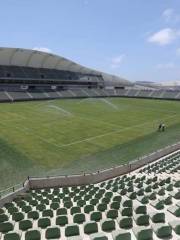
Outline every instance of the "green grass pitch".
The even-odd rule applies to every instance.
[[[180,140],[180,102],[173,101],[118,98],[101,98],[97,99],[74,99],[13,103],[8,103],[0,104],[0,189],[11,186],[24,180],[28,175],[33,176],[38,176],[59,174],[78,173],[82,171],[86,172],[99,169],[106,168],[124,163]],[[158,125],[162,120],[167,126],[167,130],[163,133],[156,132]]]

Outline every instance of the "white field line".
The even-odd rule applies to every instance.
[[[109,101],[109,100],[103,98],[99,99],[104,102],[110,106],[111,106],[111,108],[118,110],[118,107],[114,104]]]
[[[30,128],[28,128],[24,126],[18,127],[20,126],[16,126],[12,125],[14,126],[10,126],[12,129],[18,129],[16,130],[21,131],[29,135],[29,134],[36,138],[41,140],[41,141],[52,145],[59,148],[59,145],[51,142],[52,141],[48,141],[47,138],[42,137],[36,133],[33,132],[36,131]],[[6,125],[7,124],[1,121],[0,124],[9,128],[9,126]]]
[[[127,130],[134,129],[139,127],[144,126],[150,123],[155,122],[160,120],[155,119],[157,120],[153,120],[153,121],[140,124],[135,125],[128,127],[123,128],[119,130],[115,131],[106,132],[106,133],[98,135],[84,139],[76,141],[66,144],[64,144],[60,145],[53,142],[46,140],[48,139],[40,136],[36,133],[34,133],[34,130],[30,129],[31,128],[15,126],[13,124],[13,128],[15,128],[26,133],[29,133],[34,136],[34,137],[39,139],[44,142],[54,146],[58,148],[62,148],[67,147],[74,145],[83,143],[84,142],[88,142],[93,140],[96,139],[115,134],[126,131]],[[1,125],[5,125],[7,128],[7,125],[1,121],[0,123]],[[175,116],[170,116],[165,119],[168,119],[173,117]]]
[[[55,146],[59,148],[61,148],[77,144],[84,142],[86,142],[99,138],[106,136],[115,134],[116,133],[123,132],[130,129],[135,129],[137,127],[143,126],[149,124],[150,122],[145,122],[147,123],[143,123],[141,124],[135,125],[128,127],[123,128],[116,131],[111,131],[104,134],[99,135],[84,139],[77,141],[76,141],[66,144],[59,145],[55,143],[49,141],[45,138],[44,138],[40,136],[36,134],[38,133],[30,133],[32,134],[36,137],[37,137],[41,140],[47,143]],[[29,131],[27,132],[32,132],[33,130],[29,128],[24,127],[25,130],[26,128],[26,132]],[[17,126],[12,126],[18,129],[19,130],[23,130],[22,128]],[[170,116],[166,118],[163,119],[166,119],[173,118],[174,116],[170,115],[172,116]],[[158,119],[151,121],[151,124],[153,122],[159,121],[159,119]],[[17,115],[21,116],[20,114]],[[36,104],[39,105],[41,104]],[[25,118],[24,115],[23,117]],[[1,122],[2,124],[2,121]]]
[[[52,104],[51,105],[47,105],[50,107],[60,111],[66,115],[70,116],[74,115],[72,113],[66,110],[65,109]]]
[[[133,129],[144,126],[150,123],[152,123],[160,120],[158,119],[154,120],[153,121],[140,124],[135,125],[128,127],[123,128],[116,131],[112,131],[99,135],[94,136],[92,137],[77,141],[72,142],[68,144],[59,145],[60,148],[69,146],[77,144],[84,142],[86,142],[96,139],[101,138],[107,136],[108,136],[118,133],[123,132],[127,130]],[[167,117],[170,118],[175,117],[173,116],[169,116],[171,117]]]
[[[123,128],[123,126],[107,122],[108,121],[102,121],[90,118],[88,118],[76,115],[72,115],[73,118],[76,118],[91,122],[95,122],[97,123],[106,125],[112,127],[116,127],[114,128],[119,129]],[[57,119],[53,120],[52,119],[50,123],[46,122],[48,123],[43,123],[43,126],[47,126],[47,127],[52,125],[53,122],[57,122]]]

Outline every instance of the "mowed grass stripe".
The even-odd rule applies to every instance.
[[[59,173],[54,169],[60,169],[66,173],[74,170],[79,171],[82,169],[95,169],[101,166],[104,168],[114,163],[114,161],[119,164],[133,157],[133,152],[140,155],[157,148],[154,142],[158,141],[157,147],[160,147],[161,143],[164,145],[174,141],[180,140],[180,113],[179,102],[136,99],[108,98],[109,104],[100,99],[87,100],[79,104],[80,99],[66,100],[58,100],[38,102],[30,102],[7,104],[0,104],[0,116],[2,120],[0,125],[1,137],[0,135],[2,153],[0,155],[0,187],[8,185],[12,182],[16,182],[28,175],[32,174],[32,169],[36,169],[33,174],[45,174],[49,171]],[[164,121],[168,128],[166,132],[162,134],[157,133],[157,127],[160,121]],[[73,114],[69,116],[57,109],[49,107],[50,103]],[[136,141],[143,146],[142,150],[138,146],[138,153]],[[16,172],[22,172],[22,178]],[[125,154],[123,145],[128,150]],[[20,163],[27,161],[27,166]],[[110,107],[113,103],[117,108]],[[147,140],[149,144],[142,144]],[[7,176],[6,182],[3,176]],[[129,143],[130,149],[127,148]],[[106,159],[103,163],[102,159]]]
[[[20,126],[14,125],[13,128],[15,128],[19,131],[21,131],[28,135],[31,135],[36,138],[43,142],[44,142],[58,148],[62,148],[78,144],[80,144],[83,142],[88,142],[92,141],[96,139],[103,138],[112,135],[128,131],[129,130],[135,130],[137,133],[137,128],[139,129],[143,132],[141,133],[145,132],[141,130],[144,130],[145,129],[146,131],[148,125],[151,123],[156,123],[158,124],[159,119],[156,119],[152,122],[147,122],[135,125],[128,127],[122,128],[114,131],[106,132],[102,134],[93,136],[88,138],[81,139],[77,141],[75,141],[65,144],[56,144],[53,140],[52,142],[50,141],[46,138],[42,136],[37,134],[36,129],[28,128],[30,127]],[[176,117],[174,116],[170,116],[165,118],[163,119],[166,120]],[[0,124],[6,126],[4,127],[8,127],[5,123],[1,121]],[[60,134],[62,133],[57,132]]]

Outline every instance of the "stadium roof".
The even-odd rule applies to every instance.
[[[30,49],[14,48],[2,48],[4,47],[0,48],[0,65],[13,66],[31,67],[36,68],[41,68],[54,69],[68,71],[79,72],[89,74],[102,74],[105,80],[112,82],[118,82],[122,84],[128,85],[131,83],[127,80],[110,74],[106,74],[100,71],[98,71],[85,67],[70,60],[54,54],[35,50]]]

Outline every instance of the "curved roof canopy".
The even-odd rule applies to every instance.
[[[129,84],[130,82],[126,80],[116,76],[108,74],[88,68],[85,67],[70,60],[54,54],[35,50],[30,49],[14,48],[0,48],[0,65],[13,66],[31,67],[36,68],[42,68],[53,69],[69,71],[78,72],[89,74],[100,74],[104,76],[105,77],[105,81],[117,81],[122,84]]]

